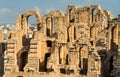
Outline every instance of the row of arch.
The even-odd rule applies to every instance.
[[[47,36],[51,36],[55,33],[55,29],[56,27],[59,28],[59,26],[64,26],[59,24],[61,23],[58,22],[62,21],[60,22],[63,23],[64,14],[62,12],[57,10],[58,11],[52,11],[44,17],[46,22],[45,21],[46,25],[46,34]]]
[[[90,15],[88,16],[90,16],[90,20],[93,24],[94,22],[98,22],[102,21],[100,22],[104,21],[105,18],[105,20],[106,24],[108,20],[109,22],[112,18],[112,14],[109,14],[108,11],[105,10],[104,12],[100,7],[101,6],[91,6],[89,7],[82,7],[86,9],[86,11],[88,11]],[[74,22],[75,20],[75,15],[77,15],[79,10],[80,9],[75,6],[68,6],[66,13],[68,14],[66,14],[67,16],[67,22]],[[78,15],[78,16],[79,16],[80,15]]]
[[[46,14],[45,19],[46,23],[45,21],[46,25],[46,35],[49,36],[50,36],[55,33],[54,30],[54,29],[56,25],[55,23],[56,17],[60,17],[58,18],[62,17],[63,18],[64,17],[64,13],[63,15],[61,11],[54,11],[50,12],[47,16]],[[29,11],[25,12],[22,16],[21,14],[21,22],[18,17],[17,24],[19,20],[20,21],[19,24],[22,24],[18,26],[22,26],[20,27],[24,30],[25,34],[27,34],[28,20],[29,17],[33,15],[34,16],[36,17],[37,25],[37,29],[39,30],[41,25],[45,25],[41,23],[41,21],[39,13],[35,11]],[[68,17],[70,20],[69,19],[70,23],[72,18],[71,16],[74,14],[72,13],[76,13],[75,12],[77,8],[78,7],[73,6],[69,6],[67,9]],[[92,9],[92,16],[93,18],[92,19],[94,19],[94,16],[99,13],[97,12],[100,12],[100,9],[98,10],[95,9],[99,9],[95,7]],[[68,30],[67,34],[68,32],[68,42],[70,40],[69,33],[70,35],[69,31],[71,27],[70,26],[66,29]],[[73,34],[75,35],[75,32],[76,32],[75,27],[74,30],[75,31]],[[76,37],[76,35],[75,37],[74,35],[74,40]],[[94,20],[91,21],[93,22]],[[63,21],[63,19],[61,20]],[[61,26],[60,24],[59,26]]]
[[[73,64],[74,66],[74,62],[77,66],[75,67],[79,67],[77,69],[81,68],[79,69],[81,69],[81,74],[87,74],[88,66],[88,46],[85,45],[80,47],[79,50],[79,52],[71,51],[67,50],[65,45],[64,45],[58,48],[58,62],[59,60],[58,64],[66,65]],[[72,56],[70,55],[73,53],[77,54],[75,56],[74,55]],[[79,60],[76,62],[74,61]],[[74,56],[74,59],[73,58],[73,57]]]
[[[61,23],[63,23],[64,14],[60,11],[56,10],[58,11],[52,11],[48,14],[43,17],[43,18],[41,19],[45,21],[41,21],[40,16],[38,12],[39,11],[27,11],[23,14],[17,18],[16,24],[17,28],[15,29],[19,30],[23,30],[25,35],[26,33],[27,35],[28,25],[28,18],[31,16],[35,16],[37,25],[37,30],[39,31],[41,26],[43,25],[43,27],[47,27],[46,28],[45,32],[46,30],[46,35],[49,36],[51,36],[54,32],[54,28],[57,27],[59,27],[55,24],[57,23],[58,24],[59,22],[58,23],[59,20],[63,21]],[[55,23],[56,19],[57,21],[56,23]],[[63,25],[59,25],[60,26],[61,26]]]

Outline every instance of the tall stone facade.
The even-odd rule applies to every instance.
[[[7,50],[5,55],[6,60],[4,64],[4,77],[11,77],[9,76],[16,77],[63,77],[101,77],[120,76],[120,58],[119,60],[120,53],[119,55],[120,49],[120,39],[119,35],[120,31],[120,14],[117,19],[114,19],[112,14],[107,10],[102,10],[100,6],[96,5],[91,5],[93,6],[87,6],[80,8],[76,6],[68,6],[65,14],[62,12],[58,10],[52,11],[45,15],[41,17],[38,11],[27,11],[23,14],[18,16],[17,20],[16,21],[16,29],[13,31],[8,31],[7,40],[6,45],[7,43]],[[31,15],[36,17],[37,25],[37,29],[35,29],[29,28],[28,23],[28,19]]]

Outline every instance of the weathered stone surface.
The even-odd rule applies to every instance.
[[[119,74],[120,66],[119,62],[120,38],[120,14],[118,18],[119,19],[113,19],[113,15],[108,11],[106,10],[102,10],[100,6],[94,5],[90,6],[86,6],[81,8],[79,8],[75,6],[68,6],[65,14],[58,10],[52,11],[40,18],[40,14],[36,11],[27,11],[23,14],[18,16],[17,20],[16,21],[16,30],[8,32],[7,45],[7,51],[5,55],[7,60],[4,65],[4,77],[10,77],[8,76],[15,77],[63,77],[110,77],[110,75],[118,76]],[[28,20],[29,16],[34,16],[36,17],[37,25],[37,29],[35,30],[28,28]],[[2,31],[0,31],[0,37],[1,35],[0,42],[4,41],[3,40],[3,38]]]

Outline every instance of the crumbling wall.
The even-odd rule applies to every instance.
[[[33,71],[33,74],[38,76],[39,74],[42,75],[41,72],[45,72],[44,76],[51,76],[47,74],[48,71],[51,75],[54,71],[56,75],[57,74],[65,76],[72,76],[76,75],[80,77],[82,76],[89,77],[99,77],[104,76],[102,77],[110,76],[110,74],[113,68],[113,56],[117,57],[116,56],[119,46],[119,36],[118,38],[119,32],[119,26],[118,22],[120,17],[119,16],[118,20],[113,20],[113,16],[110,12],[106,10],[102,10],[100,6],[96,5],[90,5],[92,6],[87,6],[80,8],[79,8],[75,6],[68,6],[65,14],[62,12],[58,10],[52,11],[40,18],[40,14],[36,11],[27,11],[23,14],[18,16],[17,20],[16,21],[16,29],[14,34],[14,32],[10,33],[12,35],[8,39],[7,56],[9,56],[9,58],[8,65],[10,64],[9,61],[13,61],[11,66],[4,66],[6,67],[4,68],[9,68],[13,70],[13,72],[21,72],[27,74],[28,74]],[[35,31],[31,29],[28,29],[28,18],[31,16],[35,16],[37,23],[37,30]],[[8,51],[11,47],[11,42],[14,43],[14,47],[12,47],[15,50],[11,52]],[[29,34],[32,34],[32,36],[28,38]],[[5,73],[5,77],[7,76],[7,73]],[[107,64],[107,67],[103,66]],[[118,68],[116,64],[114,66]]]

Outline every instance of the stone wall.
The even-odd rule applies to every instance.
[[[81,7],[73,6],[68,6],[65,14],[59,10],[55,10],[50,12],[42,17],[40,17],[40,14],[36,11],[27,11],[21,15],[19,15],[16,21],[16,30],[13,32],[9,32],[9,37],[7,41],[7,53],[6,55],[8,60],[5,64],[5,70],[4,77],[8,77],[9,75],[7,74],[14,73],[10,75],[20,77],[29,77],[30,74],[32,74],[32,77],[38,77],[42,75],[45,77],[48,76],[56,77],[110,77],[108,76],[113,75],[117,76],[119,72],[115,70],[113,69],[117,69],[119,70],[119,39],[119,25],[120,27],[119,21],[120,16],[119,15],[118,19],[113,19],[113,17],[111,13],[107,10],[103,10],[100,6],[96,5]],[[28,23],[28,19],[31,15],[36,17],[37,25],[37,30],[33,30],[29,28]],[[116,71],[114,75],[112,71]],[[54,72],[54,76],[53,75]]]

